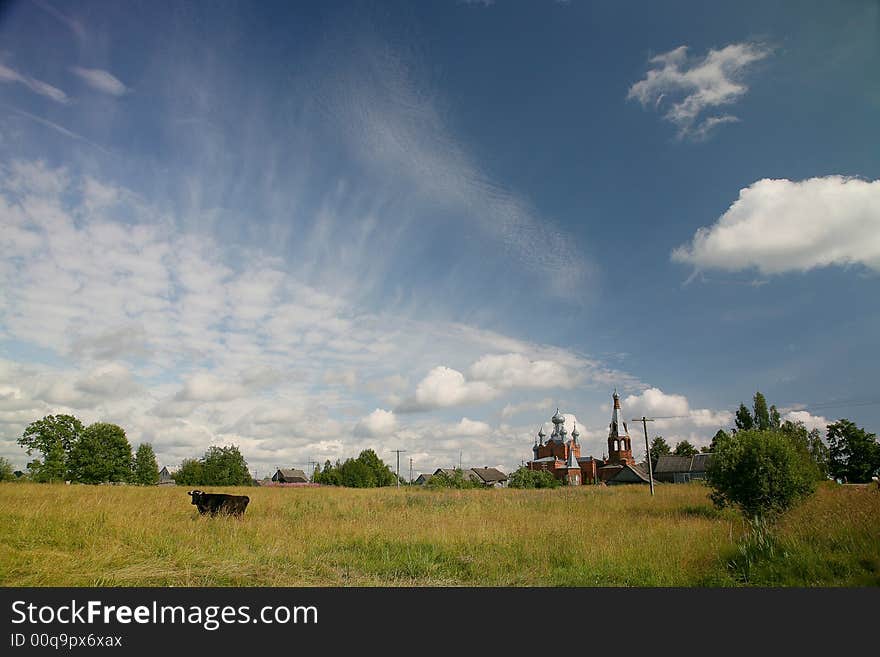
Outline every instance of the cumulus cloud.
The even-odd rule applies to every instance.
[[[692,265],[697,269],[719,269],[733,271],[755,268],[763,274],[777,274],[791,271],[804,272],[819,267],[860,265],[880,272],[880,180],[870,181],[836,175],[796,181],[781,179],[762,179],[741,190],[738,198],[712,226],[699,228],[690,243],[678,247],[672,253],[673,261]]]
[[[667,106],[664,117],[678,127],[680,137],[705,138],[714,127],[720,124],[739,121],[734,115],[726,114],[707,116],[708,112],[720,107],[731,105],[743,97],[749,89],[741,80],[747,68],[770,55],[770,48],[758,43],[738,43],[728,45],[719,50],[710,49],[704,57],[688,57],[688,46],[682,46],[649,59],[652,66],[644,79],[633,84],[629,90],[628,99],[635,99],[645,107],[660,109]]]
[[[408,401],[424,411],[493,400],[514,387],[545,386],[555,374],[563,385],[578,371],[586,384],[638,380],[582,355],[461,324],[414,319],[401,313],[368,312],[350,299],[307,284],[278,259],[217,240],[209,233],[192,233],[124,188],[35,162],[3,162],[0,168],[0,320],[9,360],[0,363],[0,454],[22,467],[25,457],[15,441],[28,423],[49,413],[72,412],[85,422],[110,421],[124,427],[132,444],[152,441],[162,466],[201,455],[209,445],[238,444],[254,470],[265,472],[277,465],[307,467],[307,461],[344,458],[373,447],[381,457],[398,448],[427,463],[448,466],[462,456],[471,464],[508,463],[512,468],[526,454],[533,429],[493,428],[473,415],[453,422],[427,414],[408,417],[404,427],[386,399],[410,389],[410,381],[420,381]],[[28,354],[45,353],[56,364],[34,363]],[[521,434],[524,453],[517,452],[513,436]],[[444,362],[464,362],[457,368],[435,366]]]
[[[107,71],[100,69],[85,68],[76,66],[71,68],[71,71],[84,81],[86,84],[95,90],[105,94],[118,97],[123,95],[128,92],[128,88],[117,78]]]
[[[483,381],[467,381],[461,372],[445,366],[439,366],[432,369],[417,386],[414,397],[404,402],[399,409],[403,412],[481,403],[494,398],[498,395],[499,391]]]
[[[470,378],[475,381],[484,381],[500,388],[529,387],[534,388],[547,388],[552,387],[571,388],[581,380],[561,364],[550,360],[531,360],[522,354],[515,353],[487,355],[481,358],[470,367]]]
[[[629,419],[644,416],[656,419],[648,425],[649,436],[661,435],[673,446],[682,440],[687,440],[697,447],[708,445],[712,437],[718,429],[730,427],[733,421],[733,413],[727,410],[701,409],[692,409],[686,396],[672,393],[666,393],[657,387],[651,387],[635,395],[630,395],[620,401],[627,425],[640,425],[640,423],[630,423]],[[635,440],[641,433],[641,426],[630,426],[630,434]]]
[[[18,83],[23,85],[33,92],[61,104],[67,104],[69,101],[67,94],[61,90],[49,84],[26,75],[22,74],[7,66],[0,64],[0,83]]]
[[[377,408],[371,413],[360,420],[355,427],[355,434],[363,436],[378,436],[387,435],[393,433],[397,426],[397,419],[392,411]]]
[[[808,430],[818,429],[824,438],[827,427],[831,422],[823,416],[816,416],[805,410],[792,410],[784,413],[781,418],[783,421],[787,420],[795,423],[799,422],[803,423]]]

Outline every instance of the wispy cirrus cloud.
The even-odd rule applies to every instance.
[[[734,114],[709,115],[713,110],[731,105],[742,98],[749,91],[743,80],[747,68],[771,54],[771,49],[762,43],[743,42],[728,45],[718,50],[712,49],[703,57],[688,57],[688,46],[682,46],[649,59],[651,66],[644,78],[630,86],[627,98],[637,100],[644,107],[664,111],[664,118],[677,126],[679,138],[704,139],[719,125],[740,121]]]
[[[106,70],[75,66],[69,69],[90,87],[95,90],[105,94],[118,97],[126,94],[130,90],[120,80]]]
[[[151,441],[163,465],[198,456],[211,444],[238,444],[254,469],[264,472],[276,465],[305,465],[305,461],[344,458],[371,447],[387,459],[391,449],[405,449],[422,464],[450,465],[462,451],[471,464],[516,466],[521,455],[511,448],[511,436],[522,432],[515,427],[491,427],[480,405],[451,422],[448,414],[459,404],[491,399],[532,385],[551,386],[557,373],[564,388],[574,379],[564,375],[582,368],[591,377],[616,376],[601,364],[563,349],[539,345],[460,323],[415,319],[399,312],[369,311],[349,298],[305,284],[284,260],[184,228],[179,218],[159,210],[125,187],[40,162],[14,161],[1,164],[0,195],[0,337],[5,349],[0,369],[0,454],[21,465],[25,456],[14,442],[28,423],[49,413],[70,412],[87,422],[108,421],[123,425],[132,443]],[[420,381],[415,390],[425,413],[402,417],[393,410],[411,381]]]
[[[0,83],[17,83],[21,84],[33,92],[60,104],[68,104],[69,98],[65,92],[47,83],[21,73],[3,64],[0,64]]]

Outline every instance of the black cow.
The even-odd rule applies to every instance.
[[[227,515],[240,516],[244,513],[249,502],[249,497],[224,494],[206,493],[199,490],[188,491],[188,493],[192,498],[192,504],[197,506],[200,514],[210,514],[211,516],[222,515]]]

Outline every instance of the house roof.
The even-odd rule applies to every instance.
[[[464,477],[472,481],[481,481],[474,471],[470,469],[466,469],[461,471],[463,476]],[[436,475],[442,473],[448,476],[455,476],[455,474],[458,470],[454,468],[439,468],[432,474]]]
[[[490,483],[507,481],[508,478],[506,474],[495,468],[472,468],[471,470],[485,483]]]
[[[713,455],[712,453],[700,453],[691,457],[673,456],[660,456],[654,470],[655,473],[697,472],[705,472],[710,462]]]
[[[631,479],[630,473],[635,476],[635,478],[645,483],[650,483],[649,474],[644,465],[640,464],[626,464],[621,467],[620,471],[613,476],[609,481]]]
[[[284,479],[290,478],[294,478],[298,477],[303,478],[307,480],[308,478],[304,471],[296,469],[280,469],[280,467],[276,473],[276,476],[279,472]]]
[[[711,462],[713,454],[711,453],[699,453],[701,454],[694,455],[691,464],[691,472],[705,472]]]
[[[681,472],[690,472],[691,457],[665,455],[659,457],[656,465],[654,468],[654,473]]]

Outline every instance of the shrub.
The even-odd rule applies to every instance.
[[[778,431],[747,430],[738,432],[726,440],[720,442],[707,472],[707,482],[712,489],[711,499],[719,508],[730,505],[738,507],[747,517],[767,517],[782,513],[815,490],[818,474],[815,464],[789,437]]]
[[[508,487],[513,488],[531,489],[542,488],[555,488],[561,485],[560,481],[553,476],[550,472],[542,470],[540,471],[531,470],[524,466],[522,466],[513,473],[511,475],[508,482]]]

